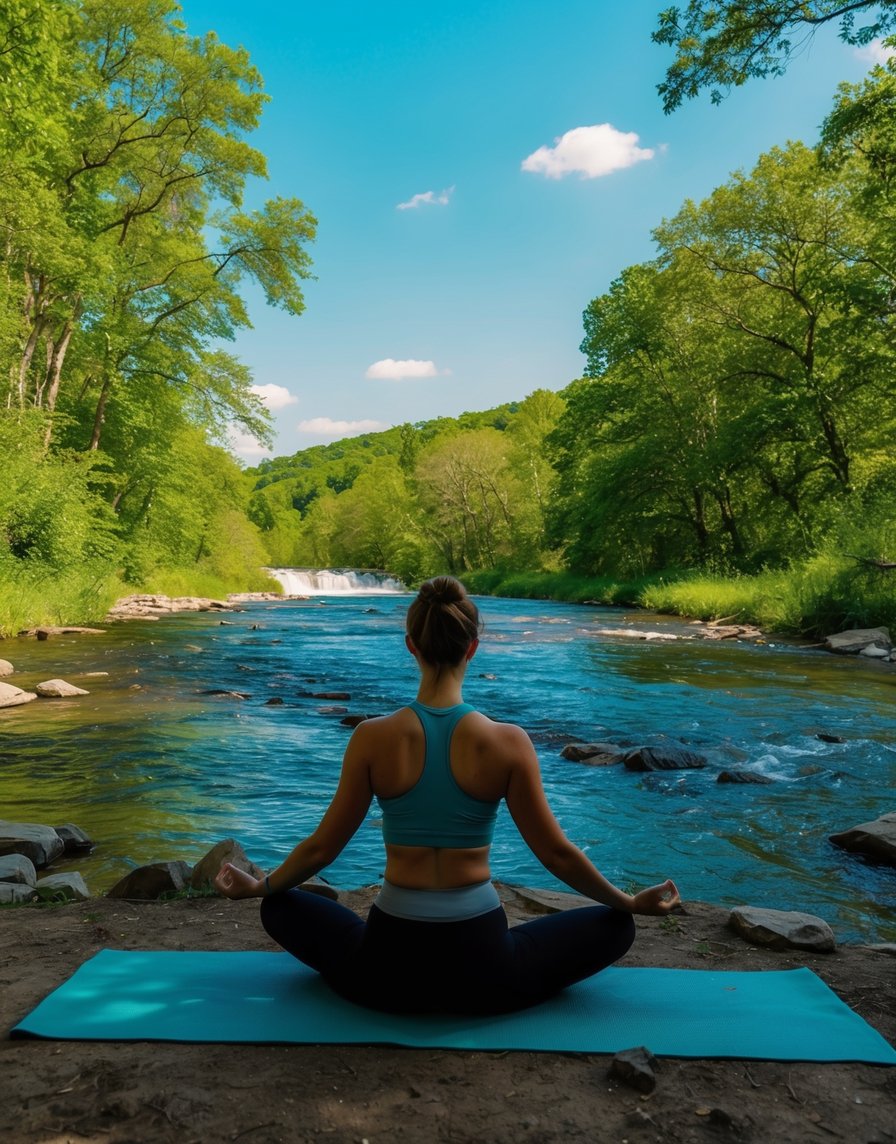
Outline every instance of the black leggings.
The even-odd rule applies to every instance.
[[[396,918],[372,905],[366,922],[351,910],[319,895],[296,889],[266,897],[261,904],[261,920],[268,934],[289,953],[320,973],[337,994],[370,1008],[399,1013],[443,1012],[481,1014],[506,1012],[531,1006],[610,965],[624,955],[633,942],[635,931],[632,915],[599,905],[554,913],[509,929],[503,907],[471,919],[452,922],[413,921]]]

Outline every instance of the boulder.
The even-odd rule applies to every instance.
[[[64,852],[64,844],[53,828],[44,825],[0,820],[0,855],[21,854],[27,856],[38,869],[45,867]]]
[[[95,843],[89,838],[83,830],[73,823],[66,823],[54,828],[64,845],[64,854],[69,855],[82,855],[91,853],[95,847]]]
[[[742,906],[734,909],[729,918],[728,927],[751,944],[778,950],[793,948],[818,952],[832,952],[835,948],[834,932],[822,918],[801,912],[776,910]]]
[[[206,890],[213,888],[213,882],[223,863],[227,862],[257,878],[264,878],[264,871],[248,859],[242,846],[232,838],[219,841],[194,867],[190,879],[191,889]]]
[[[0,882],[0,903],[4,904],[36,901],[37,897],[37,892],[34,887],[15,883],[8,883]]]
[[[301,884],[299,888],[304,891],[314,893],[334,901],[338,900],[339,895],[337,889],[315,874],[311,879]]]
[[[62,679],[53,679],[36,684],[36,692],[42,697],[71,697],[83,695],[89,695],[88,691],[75,686]]]
[[[875,647],[889,653],[892,649],[892,643],[889,630],[885,627],[864,629],[852,629],[830,635],[825,639],[824,644],[826,649],[839,654],[857,654],[863,652],[866,648]]]
[[[625,753],[613,744],[601,743],[586,743],[577,742],[568,744],[561,750],[561,756],[567,760],[600,766],[621,762]]]
[[[181,892],[188,887],[191,869],[188,863],[181,861],[164,861],[138,867],[123,877],[108,891],[106,896],[111,898],[137,900],[156,900],[163,895]]]
[[[8,676],[14,673],[14,669],[13,664],[9,661],[4,659],[0,659],[0,677]]]
[[[13,883],[33,887],[37,884],[36,868],[30,858],[23,854],[16,853],[0,856],[0,883]]]
[[[91,895],[82,875],[75,871],[70,871],[47,876],[39,880],[37,884],[37,890],[40,896],[63,897],[67,900],[84,901],[89,899]]]
[[[523,904],[529,914],[549,914],[577,908],[592,906],[594,902],[590,899],[570,892],[540,889],[508,884],[505,889],[513,895],[514,902]]]
[[[736,770],[724,770],[720,772],[717,778],[717,783],[767,785],[774,782],[771,778],[758,772],[735,769]]]
[[[312,693],[311,698],[319,700],[344,701],[349,701],[351,698],[351,694],[344,691],[321,691]]]
[[[706,759],[701,755],[683,748],[661,747],[640,747],[627,752],[623,757],[624,766],[629,770],[640,772],[683,769],[699,769],[706,766]]]
[[[0,708],[16,706],[27,703],[37,698],[37,694],[33,692],[29,692],[10,684],[0,683]]]
[[[888,812],[876,820],[860,824],[848,830],[831,835],[830,842],[850,852],[860,854],[874,863],[892,866],[896,866],[896,812]]]

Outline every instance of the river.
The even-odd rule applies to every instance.
[[[550,801],[564,829],[611,879],[628,888],[674,876],[684,896],[724,904],[808,910],[829,920],[841,940],[896,940],[896,870],[871,866],[829,844],[828,835],[892,810],[896,771],[895,674],[876,665],[771,640],[765,645],[697,640],[686,621],[561,603],[484,599],[484,637],[467,677],[466,698],[491,717],[523,724],[536,744]],[[17,668],[8,681],[25,688],[57,676],[89,689],[89,697],[40,701],[0,712],[0,818],[48,823],[77,822],[99,843],[93,856],[75,863],[97,893],[136,864],[172,857],[195,861],[218,839],[234,835],[262,866],[272,866],[314,825],[333,790],[349,731],[328,707],[341,705],[353,713],[384,714],[414,695],[416,674],[401,637],[409,596],[395,592],[368,596],[320,595],[305,601],[254,603],[229,616],[183,613],[154,622],[122,622],[103,634],[5,642],[1,651]],[[630,744],[682,744],[708,758],[705,770],[636,774],[620,766],[592,767],[565,761],[559,751],[570,738]],[[347,889],[379,880],[382,874],[381,832],[375,803],[361,829],[325,877]],[[525,847],[502,806],[492,851],[495,878],[537,886],[557,886]],[[769,786],[717,784],[718,772],[735,767],[755,770],[775,780]],[[623,626],[662,631],[679,639],[647,642],[599,634]],[[314,699],[315,692],[349,692],[348,702]],[[239,692],[244,699],[208,694],[213,688]],[[843,743],[823,743],[818,732],[842,737]]]

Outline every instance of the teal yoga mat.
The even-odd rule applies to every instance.
[[[734,972],[612,967],[533,1009],[496,1017],[388,1015],[358,1007],[335,996],[317,975],[284,953],[131,951],[103,950],[79,969],[12,1030],[11,1035],[80,1040],[126,1040],[263,1043],[359,1043],[480,1050],[520,1050],[610,1053],[643,1044],[657,1055],[896,1064],[896,1050],[809,970]]]

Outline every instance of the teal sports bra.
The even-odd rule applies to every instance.
[[[450,743],[455,728],[462,716],[475,709],[465,702],[448,708],[433,708],[415,701],[408,705],[420,720],[425,736],[424,768],[416,784],[400,796],[378,799],[383,818],[383,837],[386,844],[447,848],[468,848],[485,846],[491,843],[499,803],[480,800],[465,793],[456,782],[450,768]]]

